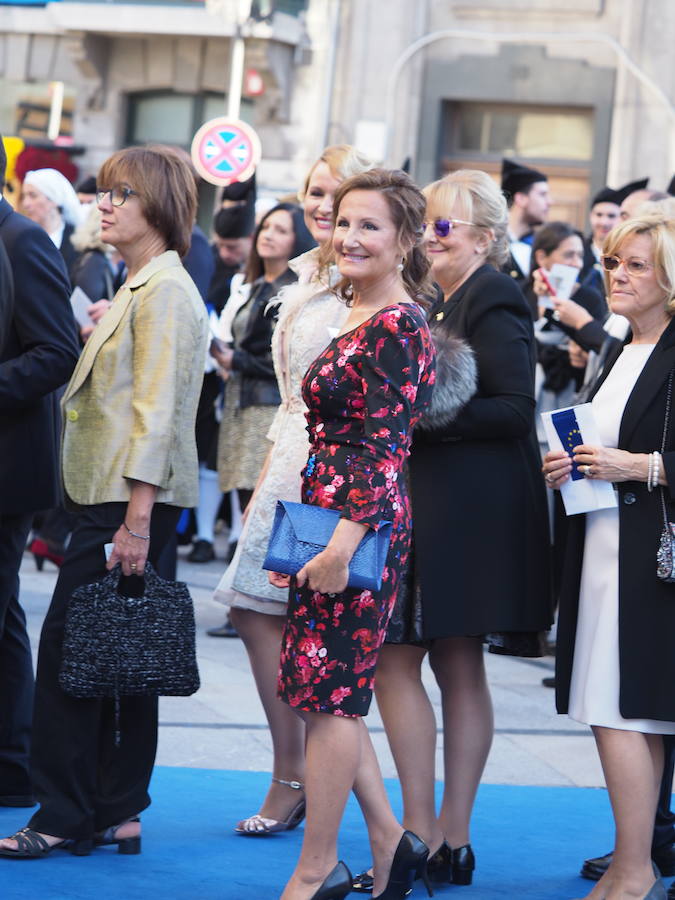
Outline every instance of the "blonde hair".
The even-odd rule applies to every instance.
[[[327,146],[308,171],[303,187],[298,195],[302,203],[307,192],[312,174],[317,166],[323,162],[327,165],[333,177],[341,181],[373,168],[374,164],[370,159],[354,147],[347,144]]]
[[[647,235],[651,240],[653,261],[659,286],[663,289],[665,296],[665,309],[669,316],[675,314],[675,219],[661,212],[652,214],[637,216],[620,223],[607,235],[603,247],[603,255],[618,255],[620,246],[628,239],[636,235]],[[604,272],[605,285],[608,296],[610,292],[610,273]]]
[[[99,250],[103,252],[107,255],[111,253],[112,249],[110,245],[103,242],[101,238],[101,213],[98,209],[95,203],[92,203],[88,212],[84,220],[75,230],[71,236],[71,243],[75,250],[81,253],[91,250]]]
[[[486,257],[487,262],[498,268],[508,259],[509,252],[507,236],[508,210],[504,196],[496,182],[486,173],[479,170],[462,169],[447,175],[443,178],[426,186],[423,190],[427,203],[427,210],[438,210],[441,217],[449,217],[449,212],[453,207],[458,206],[467,220],[473,222],[476,227],[487,231],[491,238]]]

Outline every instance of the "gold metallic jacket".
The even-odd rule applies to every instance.
[[[195,437],[195,419],[202,382],[208,332],[206,309],[197,289],[175,251],[167,251],[151,260],[139,273],[118,291],[110,308],[88,340],[63,398],[62,471],[66,497],[82,506],[130,499],[129,478],[158,486],[157,501],[186,508],[198,504],[198,466]]]

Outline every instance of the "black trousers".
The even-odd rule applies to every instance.
[[[69,598],[77,587],[99,580],[106,573],[104,544],[109,543],[122,522],[126,509],[126,503],[108,503],[80,509],[47,615],[43,625],[39,648],[34,711],[32,765],[35,795],[42,806],[31,819],[30,826],[43,833],[66,838],[84,838],[139,813],[150,804],[148,787],[155,759],[157,739],[157,697],[120,697],[119,725],[121,734],[120,747],[115,746],[115,705],[112,699],[76,699],[64,693],[58,683],[65,618]],[[175,530],[181,509],[156,503],[153,510],[150,534],[149,560],[154,567]]]
[[[0,514],[0,797],[32,796],[29,755],[34,683],[31,650],[26,628],[25,614],[19,603],[19,570],[33,516],[29,514],[11,516]]]

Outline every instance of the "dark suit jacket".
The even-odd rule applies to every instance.
[[[478,390],[450,425],[415,431],[410,467],[416,569],[420,580],[425,638],[436,638],[455,635],[478,635],[493,632],[535,632],[549,627],[551,621],[550,568],[546,497],[534,427],[534,338],[530,311],[521,291],[510,278],[485,265],[472,274],[446,303],[431,310],[430,327],[463,338],[474,351],[478,372]]]
[[[617,484],[619,525],[619,646],[620,676],[619,709],[625,718],[646,718],[675,721],[675,657],[672,651],[672,637],[675,632],[675,585],[661,582],[656,575],[656,555],[663,521],[658,490],[649,493],[645,482],[625,481]],[[645,453],[661,449],[668,377],[675,366],[675,323],[674,319],[664,332],[645,365],[628,399],[621,421],[618,447],[633,453]],[[556,659],[556,698],[558,711],[564,714],[568,710],[569,691],[577,623],[580,580],[584,556],[585,514],[570,518],[560,605]],[[668,484],[665,490],[670,521],[675,521],[675,411],[671,411],[670,429],[663,458]],[[617,342],[591,395],[597,393],[623,349],[623,344]]]
[[[214,273],[215,263],[211,248],[205,235],[199,226],[195,224],[192,231],[191,246],[182,261],[184,267],[194,282],[202,298],[206,303],[210,284]]]
[[[1,354],[8,336],[13,315],[14,293],[13,295],[13,279],[11,270],[4,246],[0,240],[0,354]]]
[[[72,279],[72,272],[81,254],[72,246],[71,239],[75,229],[73,225],[66,224],[64,230],[61,243],[59,250],[64,260],[69,279]]]
[[[250,290],[253,299],[249,301],[249,312],[244,334],[234,349],[232,368],[241,374],[240,408],[257,405],[278,405],[281,401],[272,359],[271,342],[277,313],[266,308],[282,287],[296,281],[298,276],[288,267],[274,282],[266,282],[262,276],[252,283]]]
[[[60,494],[59,456],[58,452],[60,423],[56,390],[67,382],[74,368],[79,352],[73,315],[69,301],[70,287],[62,257],[42,228],[14,211],[6,200],[0,198],[0,240],[7,252],[14,280],[14,306],[6,340],[0,352],[0,512],[7,514],[27,513],[57,505]]]

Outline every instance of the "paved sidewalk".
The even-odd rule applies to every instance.
[[[198,637],[198,651],[202,688],[192,698],[162,698],[160,702],[160,735],[157,762],[162,765],[261,771],[270,771],[272,762],[271,743],[241,640],[207,637],[205,629],[223,622],[225,609],[211,597],[225,566],[224,562],[191,565],[184,560],[189,548],[180,548],[179,578],[187,582],[195,602]],[[485,783],[562,786],[603,786],[602,774],[589,729],[555,713],[553,691],[541,686],[542,677],[553,673],[553,659],[525,660],[487,654],[487,665],[493,696],[496,724],[495,739],[484,777]],[[49,562],[42,573],[38,573],[29,554],[23,562],[21,596],[27,615],[34,648],[57,574]],[[386,777],[395,777],[395,771],[375,703],[367,720]],[[424,678],[440,722],[440,695],[427,665]],[[437,757],[437,778],[443,777],[440,740]],[[224,557],[223,545],[216,549]]]

